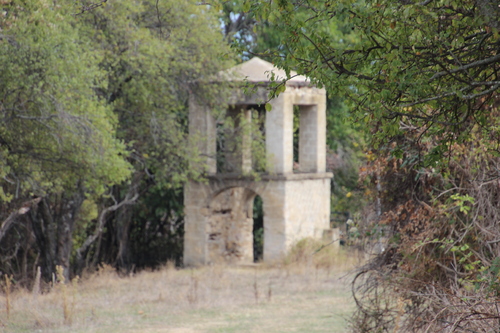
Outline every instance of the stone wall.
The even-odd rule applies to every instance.
[[[321,238],[325,230],[329,229],[330,209],[330,178],[324,178],[322,179],[302,179],[286,182],[286,192],[285,196],[287,200],[285,211],[286,213],[285,218],[287,222],[286,229],[286,251],[299,240],[306,237]]]
[[[185,265],[200,265],[220,262],[233,263],[253,263],[253,201],[256,195],[260,195],[263,201],[264,221],[264,249],[263,260],[268,263],[282,259],[293,244],[302,238],[309,237],[321,238],[325,230],[329,229],[330,201],[330,173],[311,173],[309,174],[290,174],[286,176],[266,176],[260,181],[242,178],[218,177],[211,177],[207,183],[190,182],[185,189],[185,224],[184,261]]]
[[[243,187],[234,187],[226,190],[220,193],[213,198],[209,206],[209,215],[206,217],[207,221],[207,260],[211,263],[223,262],[232,263],[253,263],[253,199],[256,193]]]

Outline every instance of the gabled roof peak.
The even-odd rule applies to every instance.
[[[274,74],[274,80],[279,81],[287,78],[286,72],[283,70],[278,68],[271,63],[264,60],[258,57],[255,57],[249,60],[231,68],[223,72],[223,76],[229,81],[245,81],[253,83],[266,83],[271,82],[272,74]],[[309,81],[307,77],[300,75],[293,71],[290,72],[291,78],[287,82],[287,86],[301,86],[308,85]]]

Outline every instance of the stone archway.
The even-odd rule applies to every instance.
[[[232,187],[221,191],[212,197],[208,206],[209,213],[208,217],[206,230],[207,234],[207,246],[208,262],[211,263],[223,262],[228,263],[252,263],[254,259],[253,250],[253,202],[257,193],[245,187]]]

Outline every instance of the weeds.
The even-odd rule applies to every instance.
[[[325,244],[326,242],[319,240],[310,238],[306,238],[297,242],[292,248],[284,260],[284,265],[292,267],[293,266],[311,268],[315,266],[316,270],[325,269],[329,272],[332,271],[348,271],[358,266],[363,263],[364,257],[359,249],[351,247],[345,248],[331,243]]]
[[[350,260],[344,250],[328,265],[324,264],[322,256],[325,249],[310,257],[315,248],[314,242],[305,241],[310,249],[301,244],[302,255],[291,256],[287,261],[275,266],[260,265],[249,267],[229,267],[218,265],[187,270],[177,269],[170,264],[154,272],[140,272],[130,276],[120,276],[112,267],[103,267],[94,274],[86,274],[84,278],[67,283],[59,272],[55,279],[54,287],[38,293],[36,282],[30,290],[17,289],[9,295],[10,307],[10,320],[6,321],[5,311],[0,312],[0,321],[5,324],[8,332],[22,332],[40,330],[47,332],[67,332],[70,326],[73,332],[99,331],[114,332],[153,332],[161,329],[147,329],[147,325],[163,328],[180,327],[187,325],[198,325],[199,321],[210,321],[211,315],[201,315],[208,310],[212,313],[244,313],[239,320],[245,320],[248,313],[272,315],[275,319],[283,317],[285,322],[305,324],[309,317],[322,313],[326,317],[334,309],[332,304],[349,304],[348,291],[334,276],[354,264],[357,259]],[[283,332],[283,327],[274,323],[280,320],[266,323],[269,327],[278,326],[267,332]],[[329,304],[324,308],[318,309],[318,291]],[[233,321],[219,317],[214,325],[224,325]],[[343,292],[341,301],[331,301],[336,293]],[[137,318],[144,318],[147,313],[147,324]],[[299,307],[304,314],[295,313]],[[341,311],[348,311],[348,307],[343,306]],[[249,324],[257,325],[257,321],[252,320]],[[141,316],[136,315],[142,310]]]
[[[62,306],[64,322],[65,325],[71,325],[73,319],[76,302],[76,292],[79,279],[78,276],[73,279],[69,285],[64,276],[62,266],[56,266],[57,281],[57,285],[60,290],[62,298]],[[68,291],[68,286],[70,287]]]
[[[5,295],[6,303],[5,301],[6,311],[6,316],[8,321],[10,319],[11,305],[11,298],[10,294],[11,290],[11,281],[12,277],[7,275],[5,275]]]
[[[259,302],[259,291],[257,281],[257,274],[255,271],[254,279],[253,288],[255,300],[255,303],[258,304]]]
[[[194,276],[194,274],[193,270],[191,270],[191,274],[190,285],[187,295],[187,299],[189,304],[192,305],[196,304],[198,301],[198,278]]]

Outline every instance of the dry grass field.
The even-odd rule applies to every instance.
[[[170,265],[156,271],[144,271],[127,277],[119,276],[112,268],[104,267],[98,272],[68,284],[56,284],[50,291],[39,294],[26,290],[17,290],[13,285],[11,294],[2,293],[0,297],[0,332],[147,332],[197,333],[202,332],[343,332],[346,328],[346,320],[353,308],[347,278],[342,279],[359,261],[357,256],[342,250],[326,249],[312,256],[311,248],[317,245],[305,244],[297,247],[284,262],[271,266],[264,265],[227,267],[221,266],[210,266],[193,269],[177,269]]]

